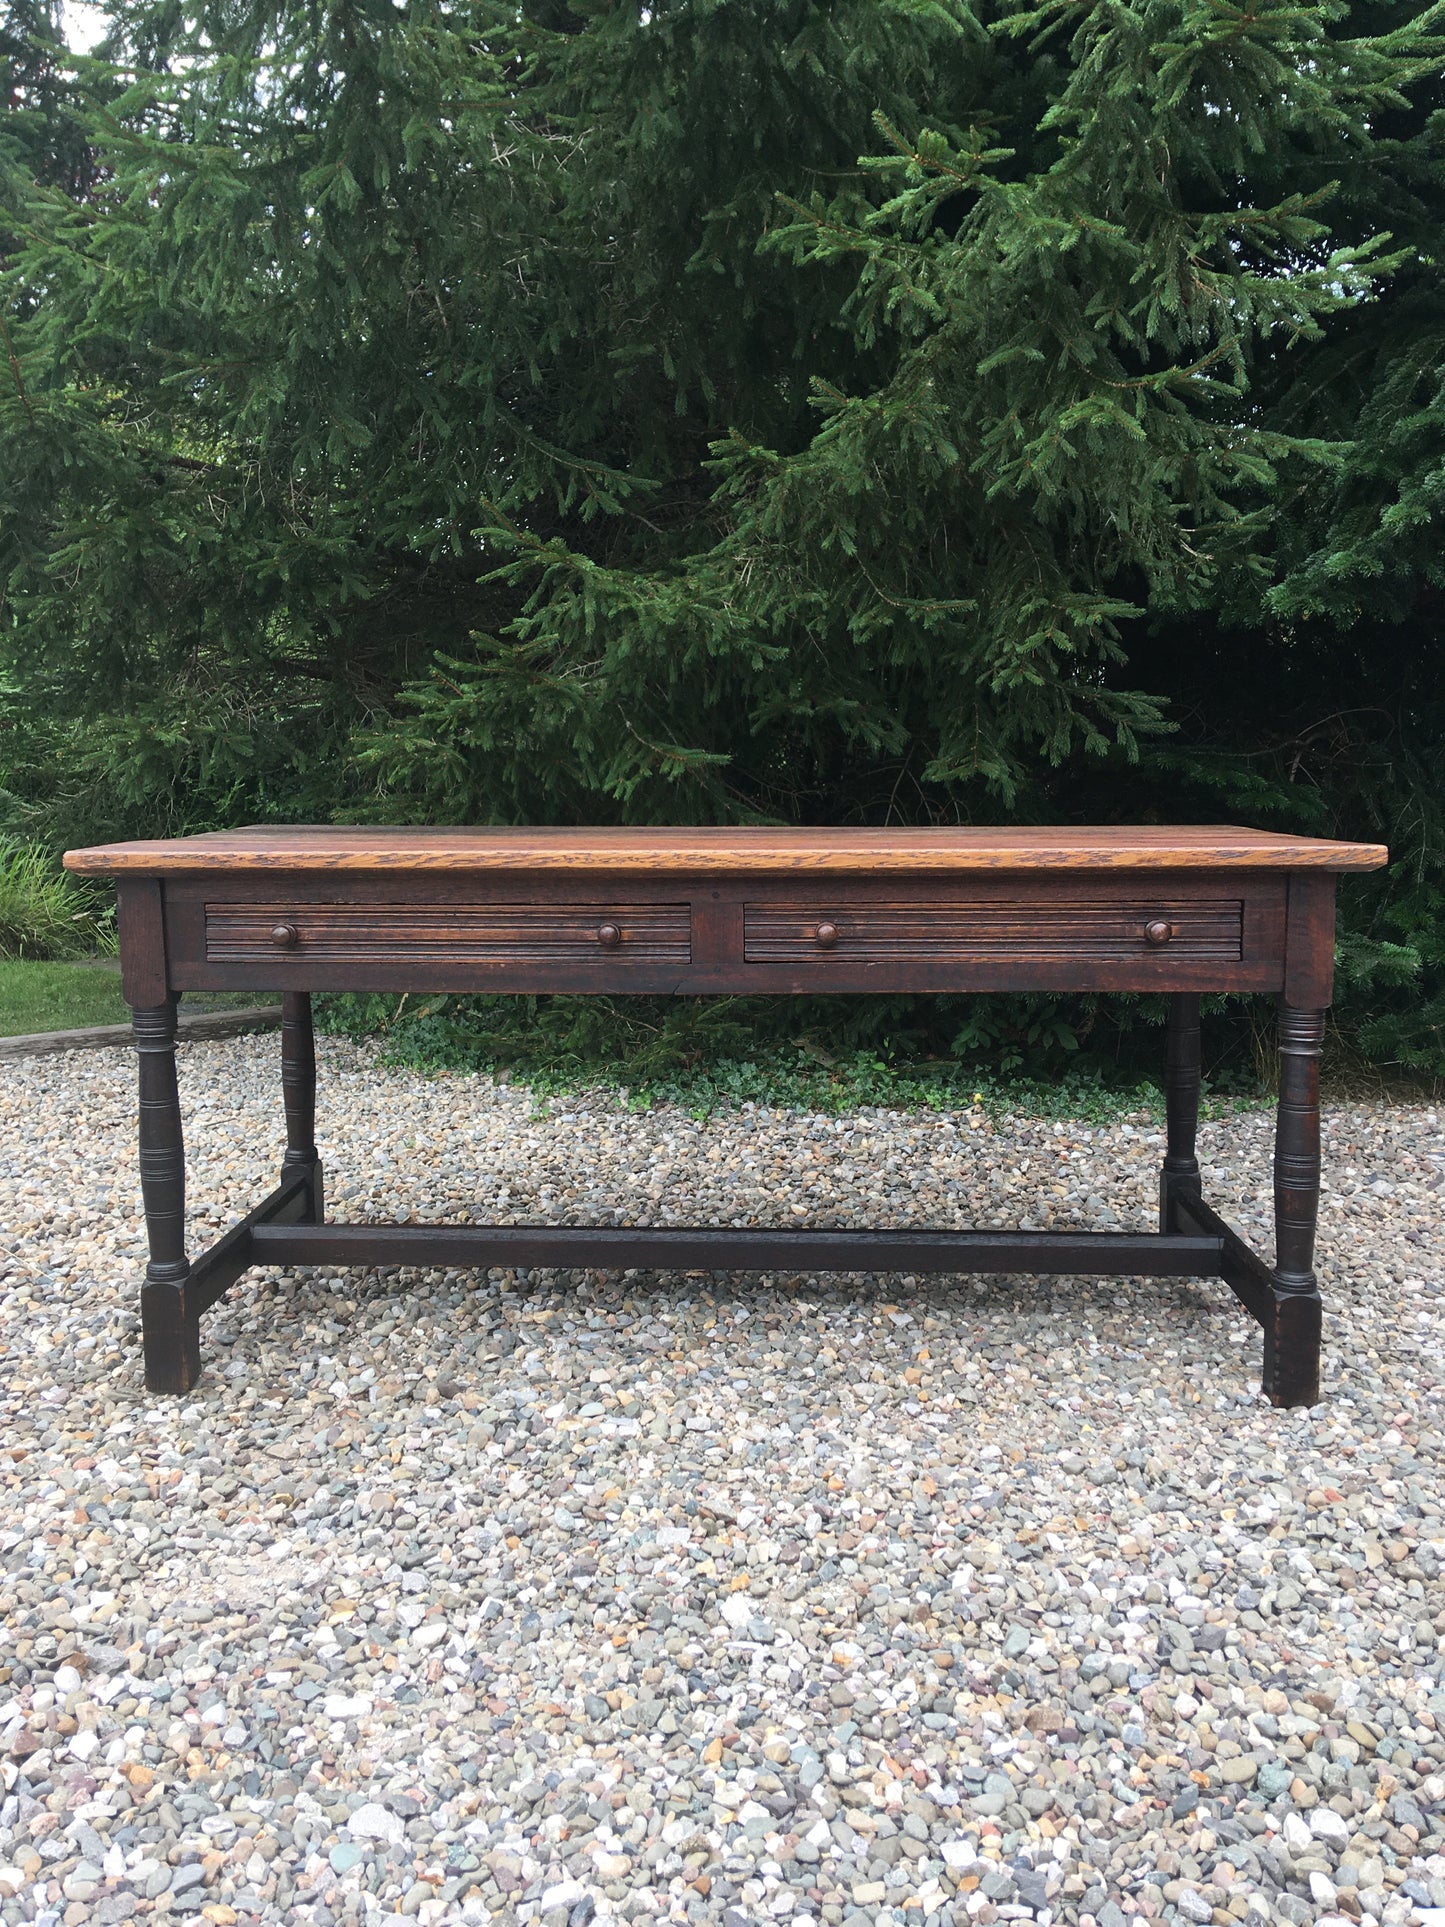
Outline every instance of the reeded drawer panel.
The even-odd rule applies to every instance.
[[[1170,896],[1163,899],[1142,894],[1129,900],[1093,901],[1055,896],[1030,900],[844,901],[820,895],[803,902],[749,903],[744,906],[744,955],[749,963],[904,963],[1014,959],[1020,962],[1127,959],[1150,956],[1182,958],[1198,962],[1235,962],[1243,957],[1244,909],[1243,899]]]
[[[690,963],[690,911],[688,903],[611,903],[601,900],[587,903],[437,904],[417,903],[208,902],[205,906],[205,956],[208,964],[272,962],[288,958],[323,963],[455,962],[512,964],[677,967]]]

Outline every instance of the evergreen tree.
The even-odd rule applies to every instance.
[[[64,834],[174,829],[261,815],[453,820],[919,820],[1221,814],[1358,831],[1405,807],[1409,786],[1343,769],[1319,783],[1297,740],[1375,675],[1341,624],[1415,621],[1432,568],[1434,391],[1417,358],[1435,323],[1437,45],[1424,10],[1112,0],[975,12],[957,0],[659,0],[655,3],[202,5],[133,0],[112,14],[112,69],[87,76],[82,131],[106,170],[81,199],[39,167],[8,166],[3,310],[13,349],[0,391],[0,645],[8,655],[7,786]],[[1360,970],[1410,979],[1438,914],[1395,895],[1361,908]],[[1372,591],[1342,612],[1339,586],[1368,567],[1393,584],[1393,615]],[[1419,735],[1430,688],[1388,726]]]
[[[5,109],[0,124],[0,167],[16,170],[10,181],[10,193],[23,195],[25,181],[39,181],[62,189],[74,198],[82,197],[93,183],[93,158],[78,117],[70,111],[71,85],[65,70],[66,54],[58,0],[8,0],[0,10],[0,101]],[[0,259],[14,245],[13,239],[0,249]]]

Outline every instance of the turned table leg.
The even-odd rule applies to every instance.
[[[1319,1069],[1323,1038],[1324,1011],[1281,1005],[1279,1017],[1280,1064],[1274,1178],[1276,1231],[1275,1302],[1271,1321],[1265,1331],[1264,1389],[1273,1404],[1286,1407],[1318,1402],[1322,1306],[1312,1265],[1320,1187]]]
[[[321,1223],[324,1213],[322,1171],[314,1138],[316,1081],[314,1039],[310,994],[303,992],[284,992],[282,1006],[282,1088],[287,1144],[282,1165],[283,1181],[302,1171],[311,1177],[311,1202],[302,1222]]]
[[[1167,1234],[1181,1230],[1173,1205],[1176,1197],[1201,1198],[1201,1181],[1196,1146],[1201,1077],[1199,995],[1180,992],[1169,997],[1165,1086],[1167,1133],[1166,1152],[1160,1174],[1160,1231]]]
[[[132,1025],[138,1057],[140,1178],[150,1254],[141,1299],[146,1388],[153,1392],[181,1394],[189,1391],[200,1371],[199,1315],[188,1303],[189,1264],[185,1252],[185,1161],[175,1062],[176,1000],[173,994],[162,1004],[132,1010]]]

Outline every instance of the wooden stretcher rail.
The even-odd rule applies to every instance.
[[[703,1227],[437,1226],[406,1224],[270,1224],[255,1225],[250,1234],[253,1262],[275,1264],[334,1264],[695,1270],[1091,1274],[1179,1277],[1221,1276],[1222,1240],[1216,1236],[1041,1231],[740,1229]]]

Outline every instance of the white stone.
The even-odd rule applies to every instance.
[[[1308,1822],[1301,1814],[1292,1811],[1284,1818],[1283,1835],[1286,1848],[1293,1856],[1307,1851],[1311,1844],[1312,1838]]]
[[[369,1697],[362,1695],[352,1697],[341,1694],[326,1695],[323,1704],[323,1710],[328,1719],[352,1719],[371,1714],[372,1702]]]
[[[444,1620],[438,1619],[425,1622],[417,1627],[411,1634],[410,1638],[413,1645],[423,1650],[430,1650],[445,1641],[450,1632],[449,1624]]]
[[[972,1845],[966,1840],[944,1842],[940,1850],[943,1861],[950,1870],[960,1871],[972,1865],[978,1857]]]
[[[347,1823],[353,1839],[382,1840],[396,1845],[405,1838],[405,1826],[400,1817],[379,1803],[371,1802],[363,1805],[354,1812]]]
[[[92,1729],[82,1729],[72,1737],[68,1750],[71,1756],[82,1762],[89,1760],[99,1747],[100,1742],[99,1735]]]
[[[724,1600],[721,1607],[721,1615],[729,1625],[735,1628],[744,1628],[755,1614],[747,1593],[730,1593]]]
[[[54,1677],[54,1685],[57,1694],[63,1697],[78,1690],[82,1684],[82,1675],[73,1665],[63,1664],[58,1668]]]
[[[1327,1908],[1333,1908],[1337,1898],[1337,1890],[1332,1880],[1322,1872],[1316,1870],[1309,1875],[1309,1885],[1312,1898],[1319,1904]]]
[[[1342,1817],[1327,1806],[1314,1809],[1310,1816],[1310,1831],[1315,1838],[1342,1846],[1348,1843],[1350,1836],[1350,1829]]]
[[[598,1877],[604,1880],[617,1880],[627,1875],[631,1867],[631,1860],[626,1854],[599,1852],[595,1857],[595,1864]]]
[[[545,1913],[556,1907],[571,1907],[584,1896],[587,1890],[580,1882],[573,1880],[563,1880],[544,1890],[540,1902],[540,1912]]]

